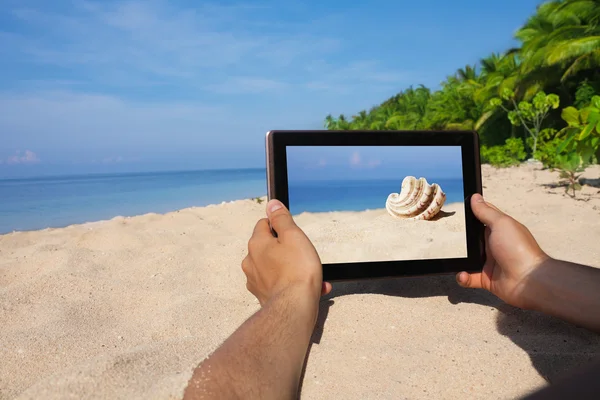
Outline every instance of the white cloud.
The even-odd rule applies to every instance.
[[[374,159],[372,160],[364,161],[358,151],[356,151],[351,155],[350,160],[350,165],[354,167],[363,168],[375,168],[381,165],[381,160]]]
[[[14,155],[10,156],[5,160],[0,160],[0,163],[5,163],[9,165],[22,164],[36,164],[41,161],[37,155],[33,152],[29,150],[25,150],[24,152],[16,151]]]

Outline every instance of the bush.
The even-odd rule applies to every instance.
[[[482,162],[491,164],[492,166],[501,167],[507,167],[517,165],[524,161],[527,155],[525,151],[525,147],[522,139],[518,138],[508,138],[503,146],[494,146],[490,147],[484,146],[481,147],[481,154]]]
[[[559,161],[558,147],[562,144],[563,139],[557,137],[557,130],[550,128],[549,129],[545,129],[541,132],[537,146],[537,149],[534,158],[542,163],[544,167],[550,169],[558,167]],[[532,149],[533,142],[533,138],[527,138],[527,146]],[[560,153],[564,155],[564,152]]]

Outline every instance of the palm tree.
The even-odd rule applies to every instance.
[[[538,7],[538,12],[528,20],[524,27],[517,32],[516,36],[523,44],[519,51],[520,55],[524,61],[521,68],[524,81],[540,81],[546,87],[552,84],[563,83],[583,71],[596,69],[600,63],[600,0],[562,0],[549,2]]]

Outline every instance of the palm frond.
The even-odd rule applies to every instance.
[[[596,36],[593,36],[561,42],[551,48],[547,57],[547,64],[549,65],[562,63],[584,55],[600,48],[600,35]]]

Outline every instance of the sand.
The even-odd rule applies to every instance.
[[[0,235],[0,399],[110,398],[179,399],[194,367],[260,306],[245,288],[245,278],[240,267],[255,221],[264,216],[264,205],[248,199],[215,206],[187,209],[163,215],[155,214],[39,231]],[[507,399],[521,396],[600,355],[600,336],[550,317],[509,307],[486,292],[458,288],[452,275],[334,285],[332,294],[322,299],[319,321],[311,345],[302,387],[303,399],[440,398]],[[557,174],[528,165],[504,170],[483,167],[484,195],[527,225],[551,256],[600,267],[600,190],[596,179],[579,194],[580,201],[565,197],[561,188],[553,188]],[[361,248],[365,236],[386,234],[365,229],[363,235],[348,235],[345,248]],[[300,216],[320,248],[328,236],[310,224],[311,215]],[[336,213],[337,225],[359,224],[354,213]],[[379,258],[381,248],[366,246],[363,251]],[[599,166],[586,171],[587,178],[600,178]]]
[[[434,221],[414,220],[400,220],[389,215],[385,209],[370,210],[357,212],[303,213],[293,216],[296,222],[313,242],[323,263],[334,263],[445,258],[467,257],[465,212],[464,203],[451,203],[445,205]]]

